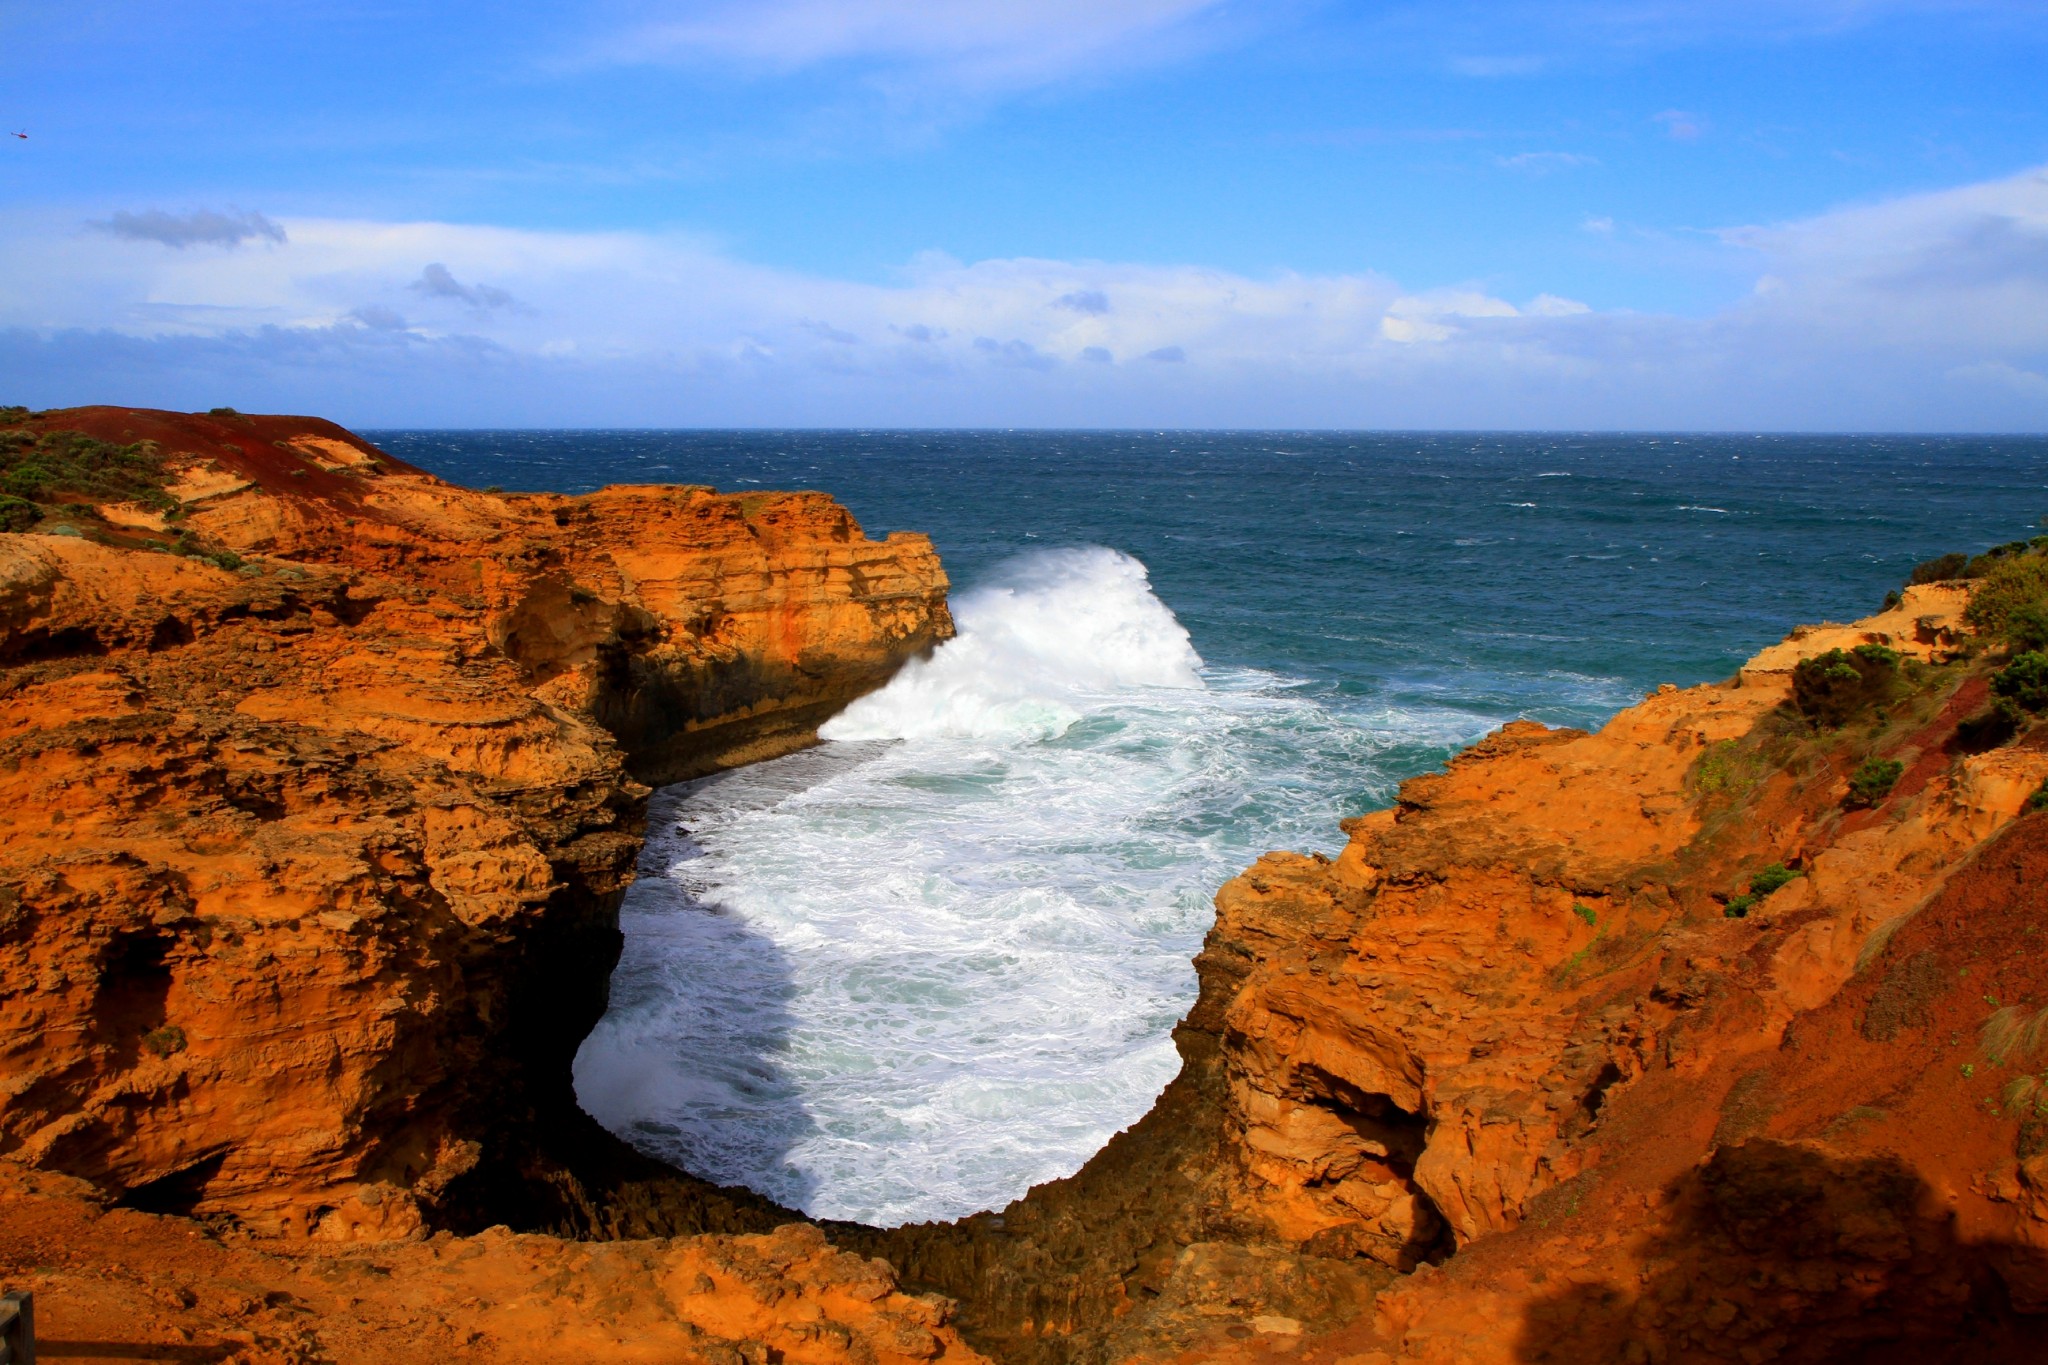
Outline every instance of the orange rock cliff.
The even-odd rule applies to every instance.
[[[1314,1363],[2048,1360],[2048,728],[2024,712],[1982,724],[2003,653],[1964,624],[1969,583],[1923,584],[1868,621],[1796,632],[1722,684],[1659,691],[1593,734],[1513,723],[1354,823],[1337,859],[1272,853],[1220,891],[1175,1083],[1084,1169],[991,1215],[895,1230],[822,1225],[636,1158],[576,1111],[567,1060],[602,1008],[645,787],[801,744],[824,715],[948,632],[939,564],[918,536],[871,543],[823,496],[616,488],[586,498],[472,493],[435,481],[322,422],[81,409],[16,422],[157,445],[163,493],[43,504],[27,533],[0,535],[0,772],[12,817],[0,882],[0,1274],[37,1294],[49,1337],[143,1343],[252,1361],[574,1358],[600,1360],[1296,1360]],[[1825,655],[1871,695],[1816,721],[1801,662]]]

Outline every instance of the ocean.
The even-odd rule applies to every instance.
[[[959,638],[829,724],[818,749],[657,793],[608,1014],[578,1054],[577,1094],[590,1113],[642,1149],[710,1179],[747,1186],[814,1215],[889,1225],[999,1207],[1037,1182],[1069,1173],[1146,1109],[1177,1067],[1169,1031],[1194,997],[1193,967],[1216,887],[1268,849],[1335,852],[1340,820],[1389,803],[1399,782],[1516,716],[1591,728],[1657,685],[1718,679],[1797,623],[1868,615],[1920,559],[2038,534],[2048,509],[2048,438],[1871,436],[905,431],[379,431],[365,434],[397,456],[468,485],[578,492],[618,481],[825,489],[847,504],[871,536],[909,528],[931,534],[952,577]]]

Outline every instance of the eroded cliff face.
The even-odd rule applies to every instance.
[[[1217,895],[1218,920],[1198,961],[1202,998],[1178,1033],[1185,1069],[1154,1112],[1072,1179],[1042,1187],[998,1216],[875,1238],[909,1275],[957,1296],[974,1339],[1006,1358],[1454,1361],[1874,1360],[1886,1342],[1973,1359],[2035,1359],[2014,1343],[2048,1339],[2048,1313],[2048,1128],[2002,1088],[2048,1060],[2048,1021],[1994,1062],[1979,1035],[1996,1010],[2039,1022],[2048,996],[2048,813],[2024,813],[2048,775],[2044,727],[1979,752],[1956,731],[1985,702],[1987,662],[1966,650],[1965,588],[1930,584],[1867,622],[1798,632],[1721,685],[1659,691],[1592,734],[1516,722],[1401,791],[1396,807],[1353,822],[1339,858],[1270,854]],[[1787,706],[1799,660],[1864,643],[1906,655],[1898,697],[1841,729],[1811,726]],[[1872,807],[1849,800],[1849,774],[1869,756],[1897,759],[1903,775]],[[1799,874],[1734,918],[1750,881],[1776,863]]]
[[[0,1156],[75,1176],[139,1208],[231,1217],[260,1232],[345,1240],[491,1222],[602,1224],[587,1183],[648,1171],[582,1117],[570,1092],[569,1059],[598,1016],[619,944],[615,913],[639,848],[645,786],[807,743],[817,720],[950,632],[943,571],[923,536],[870,539],[823,494],[721,495],[700,487],[611,488],[586,497],[483,494],[445,484],[318,420],[76,409],[16,424],[154,444],[163,493],[123,504],[56,501],[33,533],[0,535],[0,805],[10,813],[0,861]],[[751,1230],[779,1221],[766,1202],[699,1188],[686,1224]]]
[[[243,1362],[578,1358],[771,1362],[1269,1360],[1328,1362],[2036,1361],[2048,1324],[2048,1069],[2048,728],[1984,729],[1990,658],[1961,622],[1967,586],[1926,584],[1869,621],[1797,632],[1720,686],[1661,690],[1593,734],[1511,724],[1352,825],[1339,858],[1271,854],[1219,892],[1196,1005],[1176,1032],[1185,1067],[1152,1111],[1081,1170],[992,1215],[894,1231],[824,1226],[640,1160],[582,1118],[568,1089],[568,1058],[602,1008],[645,783],[801,744],[823,714],[947,632],[940,571],[921,538],[869,542],[826,498],[621,488],[579,499],[452,490],[322,423],[86,410],[44,418],[168,451],[169,499],[40,512],[39,534],[0,535],[0,792],[13,816],[0,863],[0,1271],[42,1294],[46,1336],[175,1345]],[[1848,723],[1816,725],[1788,705],[1799,661],[1869,643],[1907,656],[1896,688]],[[1897,761],[1896,781],[1859,799],[1850,777],[1870,757]]]

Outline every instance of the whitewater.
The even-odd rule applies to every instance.
[[[799,755],[656,794],[609,1013],[580,1052],[576,1081],[585,1107],[647,1153],[816,1213],[886,1223],[998,1207],[1035,1182],[1076,1169],[1111,1133],[1139,1118],[1176,1066],[1169,1033],[1194,994],[1192,967],[1216,888],[1270,848],[1335,851],[1339,821],[1390,801],[1396,784],[1508,718],[1591,727],[1649,689],[1725,677],[1758,646],[1801,622],[1866,615],[1919,559],[2031,535],[2048,498],[2048,441],[2033,438],[1287,432],[428,431],[374,433],[383,448],[462,482],[583,492],[607,482],[832,489],[871,536],[899,528],[929,532],[955,579],[960,637],[828,726],[826,742]]]
[[[1036,1182],[1072,1173],[1115,1132],[1139,1118],[1178,1068],[1169,1031],[1195,997],[1191,960],[1213,918],[1213,891],[1267,848],[1334,849],[1341,816],[1390,798],[1394,779],[1379,759],[1397,744],[1456,744],[1485,728],[1467,711],[1343,709],[1299,679],[1247,668],[1207,668],[1137,559],[1102,547],[1015,558],[953,602],[959,635],[824,726],[820,748],[664,791],[655,799],[648,847],[621,916],[627,941],[607,1016],[579,1052],[575,1080],[584,1107],[644,1150],[713,1180],[746,1185],[812,1215],[890,1225],[999,1207]]]

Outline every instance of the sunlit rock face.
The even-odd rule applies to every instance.
[[[618,945],[616,910],[640,843],[645,786],[804,745],[820,720],[950,634],[943,571],[923,536],[871,540],[823,494],[722,495],[696,487],[610,488],[583,498],[474,492],[441,482],[316,419],[90,409],[38,414],[28,426],[150,446],[156,485],[117,505],[59,493],[32,531],[0,536],[0,787],[11,829],[0,855],[1,1143],[11,1160],[70,1173],[148,1208],[233,1214],[254,1228],[341,1238],[405,1236],[424,1224],[483,1217],[533,1177],[529,1118],[575,1116],[568,1059],[599,1014]]]

